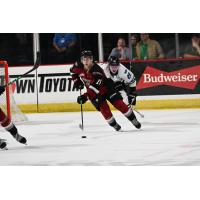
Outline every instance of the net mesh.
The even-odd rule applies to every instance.
[[[23,114],[17,105],[14,99],[13,92],[12,93],[12,88],[10,85],[6,90],[0,97],[0,106],[3,111],[10,117],[13,122],[22,122],[27,121],[27,117]],[[0,61],[0,84],[1,86],[6,84],[7,83],[9,78],[8,74],[8,70],[5,69],[9,66],[7,66],[6,62],[2,61]]]

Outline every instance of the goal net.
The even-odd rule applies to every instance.
[[[6,90],[0,97],[0,107],[7,115],[12,121],[16,122],[20,122],[27,121],[27,117],[23,114],[17,105],[14,99],[12,91],[12,87],[7,85]],[[6,61],[0,61],[0,85],[4,85],[8,83],[9,81],[8,65]]]

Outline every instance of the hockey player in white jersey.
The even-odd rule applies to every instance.
[[[134,105],[135,107],[136,101],[136,82],[134,74],[123,65],[120,63],[118,58],[114,56],[111,56],[108,61],[109,62],[105,64],[104,63],[102,67],[107,78],[112,80],[115,84],[115,89],[120,92],[123,98],[123,101],[129,106]]]

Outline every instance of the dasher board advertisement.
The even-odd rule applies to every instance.
[[[18,104],[33,104],[38,102],[39,103],[54,103],[75,102],[77,97],[78,93],[73,87],[73,83],[71,79],[70,73],[70,69],[71,65],[58,65],[54,66],[52,65],[50,66],[40,66],[37,71],[31,73],[17,81],[12,87],[13,94],[15,99]],[[15,78],[19,75],[31,69],[31,67],[11,67],[9,70],[11,80]]]
[[[137,89],[138,95],[144,96],[149,95],[169,95],[192,94],[200,94],[200,85],[199,81],[200,75],[200,60],[166,60],[168,61],[137,62],[133,63],[133,70],[137,80]]]

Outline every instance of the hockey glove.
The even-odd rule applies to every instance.
[[[136,96],[138,95],[134,94],[129,94],[128,98],[129,104],[130,105],[134,105],[135,107],[136,103]]]
[[[86,103],[88,99],[86,95],[81,95],[77,97],[77,102],[78,104],[82,104]]]
[[[2,95],[4,93],[5,89],[3,86],[0,86],[0,95]]]
[[[84,86],[83,82],[79,79],[78,79],[74,81],[74,86],[73,87],[77,89],[83,89],[84,87]]]
[[[126,89],[125,88],[125,86],[123,82],[116,82],[115,85],[115,90],[118,91]]]

